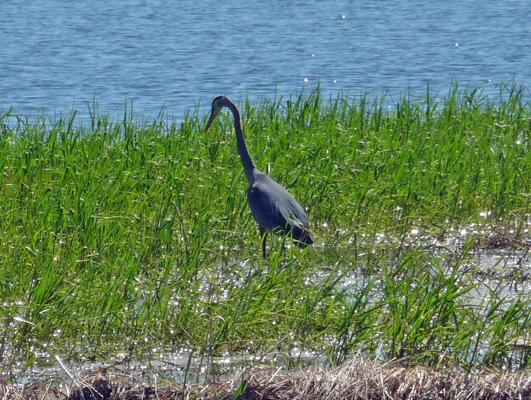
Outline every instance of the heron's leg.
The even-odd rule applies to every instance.
[[[263,258],[266,259],[266,247],[267,231],[263,227],[259,226],[259,229],[262,247]]]

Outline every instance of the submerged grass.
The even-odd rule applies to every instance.
[[[318,245],[301,251],[279,238],[273,241],[268,260],[261,261],[258,232],[245,202],[246,185],[228,115],[203,136],[204,120],[197,110],[178,125],[160,118],[143,123],[124,117],[123,123],[95,113],[90,127],[77,126],[75,114],[53,123],[44,114],[31,121],[9,109],[0,114],[0,317],[2,374],[12,376],[43,358],[58,355],[75,360],[90,360],[122,354],[132,358],[152,357],[166,351],[192,350],[206,364],[213,356],[252,353],[264,360],[273,352],[289,354],[290,363],[297,363],[297,348],[326,356],[327,362],[338,364],[360,349],[370,356],[436,366],[457,365],[466,369],[484,366],[527,368],[531,347],[514,345],[530,332],[528,291],[508,297],[501,282],[509,275],[490,271],[488,285],[473,256],[474,245],[484,243],[486,232],[506,232],[519,246],[520,267],[529,263],[526,242],[529,232],[531,108],[524,100],[527,89],[518,85],[502,86],[497,100],[483,97],[480,89],[469,92],[455,85],[446,97],[415,101],[407,97],[395,102],[385,98],[339,96],[326,100],[318,90],[294,98],[241,106],[248,144],[259,168],[287,187],[308,211]],[[443,247],[462,227],[476,229],[459,248]],[[510,272],[524,284],[529,272],[515,267]]]

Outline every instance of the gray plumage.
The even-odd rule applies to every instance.
[[[292,236],[298,246],[303,247],[313,244],[313,239],[309,229],[309,224],[306,214],[300,205],[286,189],[257,169],[249,153],[242,130],[240,113],[235,104],[223,95],[214,99],[209,120],[205,129],[205,134],[223,107],[227,107],[233,114],[238,147],[239,152],[249,185],[247,192],[249,206],[252,214],[259,226],[262,243],[263,257],[266,257],[266,231]]]

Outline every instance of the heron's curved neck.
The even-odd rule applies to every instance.
[[[243,133],[242,126],[241,117],[238,109],[232,102],[228,101],[226,105],[230,110],[233,114],[239,154],[243,165],[246,176],[250,186],[254,185],[254,176],[253,172],[257,169],[252,159],[246,144],[245,138]]]

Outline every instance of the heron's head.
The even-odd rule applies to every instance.
[[[206,133],[215,119],[219,114],[224,106],[225,97],[223,96],[219,96],[214,99],[212,103],[211,112],[210,117],[205,128],[204,133]]]

